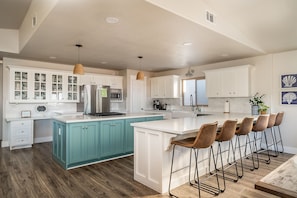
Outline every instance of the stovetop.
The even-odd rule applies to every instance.
[[[125,113],[115,112],[102,112],[100,113],[89,113],[89,115],[96,116],[110,116],[121,115],[125,115]]]

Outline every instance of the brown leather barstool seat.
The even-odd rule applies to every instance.
[[[254,119],[253,117],[247,117],[243,119],[239,127],[236,131],[235,133],[236,137],[235,146],[235,151],[237,147],[239,150],[240,161],[241,169],[241,174],[239,174],[240,179],[242,177],[244,172],[243,169],[244,165],[243,164],[243,158],[241,150],[240,140],[239,137],[241,136],[245,136],[245,146],[244,144],[245,150],[244,154],[245,153],[244,157],[248,158],[247,157],[247,149],[248,145],[250,149],[250,154],[252,158],[252,161],[253,165],[251,169],[250,167],[250,170],[254,170],[255,165],[254,164],[254,159],[253,152],[249,135],[253,127]],[[238,143],[238,147],[237,145]]]
[[[234,148],[232,140],[235,134],[237,124],[237,120],[226,120],[223,125],[219,130],[216,136],[216,137],[215,141],[218,142],[218,147],[216,161],[215,161],[217,168],[218,159],[218,155],[220,155],[221,166],[221,170],[222,174],[224,187],[221,190],[221,192],[224,192],[226,188],[225,180],[231,178],[229,178],[225,176],[226,170],[226,168],[224,168],[223,161],[222,153],[229,150],[226,150],[222,152],[222,149],[221,144],[224,142],[228,142],[229,144],[229,149],[231,145],[233,156],[233,162],[228,164],[231,166],[231,165],[235,165],[235,168],[236,172],[234,175],[237,177],[234,179],[232,179],[235,182],[237,182],[239,177],[238,175],[237,164],[235,159]],[[210,162],[209,164],[209,170],[210,168]]]
[[[258,154],[260,150],[259,150],[257,145],[257,141],[260,141],[260,143],[262,139],[262,135],[261,134],[261,138],[257,138],[257,134],[259,133],[264,134],[266,145],[267,150],[268,154],[268,160],[265,160],[268,165],[270,163],[270,159],[268,147],[266,133],[264,133],[265,129],[267,128],[269,119],[269,115],[260,115],[257,120],[255,124],[252,129],[252,130],[254,133],[254,148],[255,146],[254,152],[256,152],[257,166],[254,166],[255,169],[258,169],[259,167],[259,158]]]
[[[278,144],[280,144],[281,145],[281,151],[279,152],[283,153],[284,151],[283,142],[281,133],[280,128],[281,123],[282,125],[282,121],[284,116],[284,112],[281,112],[277,113],[277,114],[275,122],[273,129],[274,129],[274,133],[276,148],[278,152],[280,149],[278,149]],[[278,140],[276,134],[276,129],[275,131],[276,127],[278,130],[278,138],[279,136]]]
[[[180,140],[172,141],[171,143],[173,146],[172,156],[171,169],[169,183],[169,187],[168,191],[170,196],[172,196],[177,197],[170,192],[170,188],[173,171],[174,154],[176,145],[177,146],[179,146],[191,149],[190,155],[189,170],[189,183],[192,187],[196,187],[198,190],[199,197],[201,196],[200,194],[200,190],[204,190],[209,193],[216,195],[220,194],[220,188],[218,179],[218,175],[216,173],[217,187],[214,187],[206,184],[202,182],[201,183],[199,179],[198,162],[198,157],[199,149],[204,149],[209,148],[214,160],[215,160],[213,149],[212,145],[215,140],[216,136],[217,128],[217,122],[213,123],[211,123],[202,125],[198,132],[197,133],[196,137],[193,137]],[[191,163],[192,151],[194,151],[195,160],[194,183],[191,182]],[[216,171],[216,165],[214,163]]]

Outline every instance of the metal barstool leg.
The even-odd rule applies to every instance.
[[[241,175],[238,175],[240,179],[241,178],[243,177],[243,164],[241,151],[241,147],[239,137],[239,135],[236,135],[235,146],[235,150],[237,147],[236,146],[238,142],[239,153],[241,166]]]
[[[176,147],[175,143],[173,146],[172,157],[171,166],[171,170],[170,174],[169,183],[168,192],[171,197],[174,196],[172,197],[177,197],[175,195],[171,194],[170,190],[172,175],[173,165],[174,157],[175,145]]]
[[[276,138],[275,133],[273,129],[273,127],[271,127],[270,130],[271,130],[271,134],[274,148],[274,151],[275,155],[274,153],[273,157],[277,157],[278,155],[278,149],[276,143]]]
[[[215,168],[214,166],[215,170],[216,178],[217,182],[218,192],[214,194],[217,195],[218,195],[220,190],[219,179],[218,180],[217,166],[215,161],[214,150],[213,152],[213,147],[211,144],[210,149],[212,153],[214,164]]]
[[[268,145],[266,133],[264,132],[263,131],[264,135],[266,144],[267,152],[268,160],[264,160],[266,161],[266,164],[270,164],[270,157]]]
[[[225,180],[225,176],[223,162],[221,148],[221,144],[222,143],[218,142],[218,145],[217,158],[218,161],[218,153],[220,153],[221,166],[223,179],[224,188],[219,190],[222,192],[224,192],[226,188]],[[217,161],[215,162],[216,164],[217,167]]]
[[[195,155],[195,174],[197,177],[197,182],[198,192],[199,198],[201,197],[200,186],[200,181],[199,177],[198,164],[197,165],[198,159],[198,155],[199,149],[195,149],[194,151]]]
[[[233,152],[233,162],[235,166],[236,171],[236,175],[238,177],[234,180],[232,181],[237,182],[239,178],[239,177],[237,165],[237,163],[235,159],[235,149],[234,148],[232,138],[229,142],[229,147],[231,143],[231,147]]]
[[[259,158],[258,154],[257,143],[257,132],[254,132],[254,144],[255,150],[254,151],[256,154],[257,164],[258,166],[256,166],[258,167],[254,166],[254,169],[258,169],[259,167]]]
[[[247,134],[247,138],[246,141],[248,141],[249,145],[252,158],[252,160],[253,168],[249,169],[252,171],[254,171],[255,167],[254,153],[252,149],[251,141],[249,136]]]
[[[285,152],[284,151],[283,143],[282,138],[281,131],[280,130],[280,126],[278,126],[278,129],[280,140],[281,145],[282,149],[281,153]]]

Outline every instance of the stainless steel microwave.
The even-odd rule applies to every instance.
[[[110,101],[113,102],[122,102],[123,100],[123,90],[121,89],[115,89],[111,88],[110,91]]]

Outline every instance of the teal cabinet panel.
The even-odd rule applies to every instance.
[[[88,164],[93,163],[112,158],[124,156],[129,154],[133,154],[134,150],[134,128],[129,124],[137,122],[150,121],[163,119],[162,115],[155,117],[147,117],[127,119],[121,119],[100,121],[96,121],[72,123],[66,123],[55,120],[53,122],[53,142],[52,149],[53,157],[63,168],[67,169]]]
[[[54,121],[53,124],[53,142],[52,149],[54,158],[63,166],[65,166],[66,162],[66,124],[65,124],[61,122]]]
[[[102,159],[106,159],[106,158],[118,156],[124,153],[124,129],[125,131],[124,124],[124,120],[113,120],[111,121],[102,121],[100,124],[100,158]]]
[[[75,164],[83,162],[90,161],[97,159],[99,150],[98,147],[98,140],[99,131],[98,122],[91,122],[87,123],[81,123],[69,124],[68,130],[67,133],[67,146],[68,164]]]
[[[146,117],[146,121],[152,121],[159,120],[163,120],[163,116],[156,116],[154,117]]]

